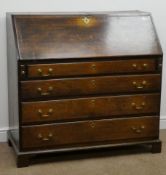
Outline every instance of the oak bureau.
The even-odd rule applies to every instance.
[[[8,134],[8,143],[13,146],[17,157],[17,167],[28,166],[33,156],[48,153],[55,153],[95,149],[131,145],[147,145],[153,154],[161,151],[161,142],[159,138],[160,105],[161,85],[162,59],[162,51],[153,23],[151,15],[149,13],[137,11],[128,11],[126,12],[72,13],[7,13],[7,43],[8,65],[9,107],[9,122],[10,128]]]

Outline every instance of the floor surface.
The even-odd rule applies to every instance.
[[[24,168],[16,168],[15,160],[15,156],[12,149],[8,147],[7,143],[0,143],[0,175],[166,175],[166,130],[161,130],[161,139],[163,144],[162,147],[162,153],[156,154],[152,154],[149,152],[141,151],[137,152],[129,150],[129,154],[125,149],[121,151],[122,150],[111,150],[106,153],[102,155],[97,157],[92,157],[94,156],[88,158],[84,157],[81,159],[67,159],[59,161],[48,162],[40,163],[36,163]]]

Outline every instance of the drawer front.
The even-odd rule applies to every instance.
[[[65,63],[47,64],[38,64],[28,65],[28,78],[32,78],[51,77],[60,77],[84,75],[88,75],[107,74],[117,73],[138,72],[144,72],[155,71],[156,69],[156,63],[155,59],[134,59],[132,60],[124,60],[114,61],[110,61],[82,62]]]
[[[65,121],[77,119],[82,119],[93,118],[98,117],[99,118],[111,116],[112,117],[119,115],[140,114],[159,113],[160,99],[160,94],[144,94],[140,95],[136,95],[116,96],[110,96],[91,98],[83,98],[48,101],[32,102],[22,102],[22,123],[24,124],[36,122],[55,121]]]
[[[102,120],[84,121],[67,123],[63,123],[51,125],[39,125],[27,127],[22,127],[22,149],[31,149],[40,148],[53,147],[55,148],[68,146],[86,145],[96,143],[98,142],[99,144],[103,142],[108,143],[114,143],[119,142],[123,143],[126,139],[130,140],[134,139],[135,140],[143,138],[153,138],[158,137],[159,123],[159,117],[143,117],[139,118],[130,118],[111,120],[112,119]]]
[[[45,80],[41,80],[35,81],[37,80],[29,81],[22,81],[21,84],[21,95],[23,99],[37,98],[44,97],[52,97],[73,96],[84,95],[103,94],[132,92],[154,91],[159,91],[160,89],[160,75],[158,74],[149,74],[151,75],[147,75],[115,76],[107,76],[99,77],[81,78],[59,79]]]

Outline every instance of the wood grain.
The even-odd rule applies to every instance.
[[[22,135],[23,139],[22,146],[24,148],[30,148],[32,149],[41,148],[45,149],[45,147],[66,147],[66,146],[70,147],[74,145],[81,144],[83,145],[87,143],[92,143],[106,141],[111,143],[111,141],[127,139],[146,138],[150,137],[151,138],[155,138],[158,134],[158,117],[145,117],[141,118],[122,119],[114,120],[93,120],[78,122],[56,124],[28,127],[22,127]]]
[[[14,21],[16,28],[16,34],[19,47],[20,58],[23,60],[38,59],[49,59],[53,58],[60,59],[78,58],[99,57],[97,58],[103,57],[122,56],[126,55],[130,56],[137,55],[161,55],[161,48],[159,44],[158,39],[152,24],[150,15],[146,15],[138,16],[140,15],[131,14],[131,16],[125,15],[125,11],[122,15],[107,13],[103,14],[80,14],[56,15],[52,14],[46,15],[18,15],[14,16]],[[84,19],[89,19],[87,24]]]
[[[78,78],[58,79],[44,80],[26,81],[22,81],[21,84],[21,96],[23,99],[27,99],[45,97],[61,97],[85,95],[105,94],[118,93],[142,92],[153,91],[159,91],[160,89],[160,75],[158,74],[153,75],[149,74],[151,75],[132,75],[122,76],[124,75],[118,76],[106,76],[94,77]]]
[[[73,76],[94,75],[110,74],[123,73],[129,73],[146,72],[155,71],[156,69],[156,60],[154,59],[133,59],[131,60],[121,60],[103,61],[75,62],[59,63],[41,64],[28,64],[27,67],[27,78],[43,78],[58,77]]]
[[[23,124],[42,122],[55,121],[66,121],[82,119],[83,120],[99,118],[101,119],[104,117],[115,117],[119,115],[143,114],[154,113],[159,113],[160,95],[158,94],[143,94],[139,95],[117,96],[110,96],[90,98],[67,99],[65,100],[42,101],[36,102],[22,102],[22,120]],[[135,102],[135,106],[131,105]],[[51,113],[49,112],[51,109]]]

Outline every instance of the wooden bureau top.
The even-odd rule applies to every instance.
[[[122,12],[100,13],[76,13],[38,14],[11,14],[15,33],[16,47],[18,50],[18,56],[20,60],[45,59],[82,58],[112,57],[125,56],[157,55],[162,55],[162,52],[158,38],[156,34],[150,14],[136,11],[137,12]]]

